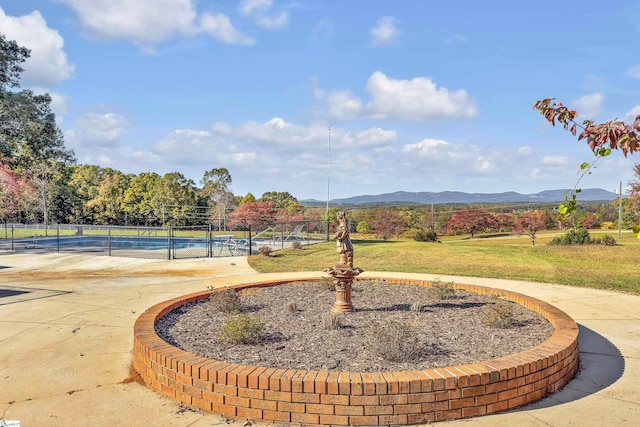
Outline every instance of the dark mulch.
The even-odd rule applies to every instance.
[[[224,324],[235,315],[223,313],[209,300],[188,304],[169,313],[157,322],[156,331],[164,340],[184,350],[213,359],[249,365],[310,370],[331,370],[367,372],[433,368],[472,363],[516,353],[535,346],[550,337],[554,329],[548,321],[536,313],[519,305],[492,297],[456,290],[453,299],[437,299],[428,287],[359,281],[353,285],[352,300],[357,311],[340,315],[343,327],[335,330],[327,329],[323,324],[335,299],[335,293],[316,283],[294,283],[258,289],[248,289],[241,292],[242,314],[259,317],[265,325],[265,331],[258,343],[251,345],[231,345],[220,339]],[[496,309],[514,317],[502,316],[511,327],[490,326],[490,319],[495,317]]]

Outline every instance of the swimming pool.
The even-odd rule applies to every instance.
[[[249,244],[248,239],[236,238],[230,235],[208,237],[126,236],[92,235],[82,236],[55,236],[49,237],[35,236],[30,238],[14,239],[11,243],[11,248],[5,247],[7,244],[0,245],[0,249],[39,251],[76,252],[88,252],[140,257],[153,258],[182,258],[247,255]]]

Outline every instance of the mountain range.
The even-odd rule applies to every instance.
[[[432,192],[409,192],[401,191],[376,195],[364,195],[330,200],[331,205],[394,204],[400,203],[421,204],[448,204],[452,203],[465,204],[490,203],[515,203],[524,202],[547,203],[562,202],[567,190],[563,189],[542,191],[534,194],[523,194],[515,192],[491,193],[469,193],[454,191]],[[579,201],[611,201],[618,197],[616,193],[597,188],[583,189],[577,196]],[[307,205],[323,205],[327,201],[311,200],[301,200],[300,203]]]

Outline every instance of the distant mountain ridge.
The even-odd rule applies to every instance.
[[[436,204],[459,203],[459,204],[486,203],[530,202],[543,203],[562,202],[567,190],[560,189],[556,190],[548,190],[533,194],[523,194],[515,192],[491,193],[469,193],[453,191],[433,192],[409,192],[401,191],[376,195],[364,195],[330,200],[330,204],[337,205],[354,205],[395,203]],[[578,196],[578,201],[610,201],[616,198],[618,194],[598,188],[582,189],[582,191]],[[301,204],[316,205],[327,203],[318,200],[301,200]]]

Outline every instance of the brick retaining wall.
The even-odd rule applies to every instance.
[[[179,349],[162,340],[155,332],[155,322],[170,311],[187,303],[208,298],[211,290],[176,298],[153,306],[137,319],[134,329],[134,355],[133,368],[150,388],[196,410],[223,415],[231,418],[314,425],[371,425],[412,424],[485,415],[521,406],[538,400],[559,389],[573,378],[578,368],[578,326],[567,314],[547,303],[518,293],[472,285],[454,284],[455,288],[483,294],[496,295],[524,306],[540,314],[553,324],[555,331],[548,340],[528,350],[512,355],[472,364],[443,368],[373,373],[279,369],[236,364],[204,358]],[[429,286],[429,281],[380,278],[365,278],[397,284]],[[233,286],[237,289],[280,285],[292,280],[279,280]]]

